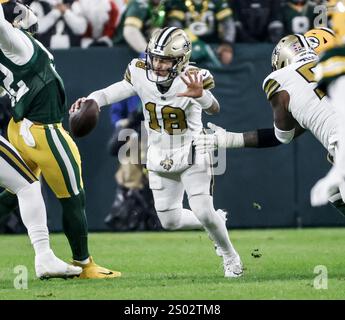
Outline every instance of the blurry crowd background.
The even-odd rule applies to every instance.
[[[110,47],[125,43],[138,53],[144,52],[149,38],[154,29],[169,26],[177,26],[187,29],[193,44],[194,53],[193,62],[208,61],[215,65],[223,65],[230,64],[233,59],[233,43],[238,42],[252,43],[257,42],[277,42],[284,34],[297,33],[303,33],[311,28],[314,18],[318,13],[315,7],[320,4],[322,0],[221,0],[122,0],[24,0],[39,17],[38,39],[46,46],[52,49],[63,49],[74,47],[106,46]]]

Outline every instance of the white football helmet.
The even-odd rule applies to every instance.
[[[289,65],[293,63],[304,61],[308,61],[317,60],[318,58],[317,54],[312,48],[305,37],[299,34],[295,34],[286,36],[281,39],[273,50],[271,62],[273,71],[278,70]]]
[[[173,80],[176,76],[182,72],[184,68],[188,65],[192,50],[191,42],[188,36],[182,29],[174,27],[169,27],[156,30],[152,35],[148,44],[146,52],[146,73],[148,80],[149,80],[158,84],[162,84]],[[153,65],[153,57],[156,56],[165,59],[172,60],[173,66],[168,71],[168,75],[164,77],[156,75]]]

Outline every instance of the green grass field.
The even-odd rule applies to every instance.
[[[212,244],[204,232],[119,233],[102,233],[90,235],[90,248],[97,263],[124,272],[120,279],[106,280],[74,280],[52,279],[45,282],[34,278],[33,251],[26,236],[0,236],[0,299],[210,299],[345,299],[345,229],[318,229],[284,230],[241,230],[231,232],[232,241],[241,255],[245,268],[245,276],[237,279],[225,279],[223,275],[221,259],[215,255]],[[29,271],[28,290],[14,290],[13,281],[17,275],[13,272],[16,265],[26,265]],[[51,237],[52,246],[59,257],[69,260],[69,249],[64,235],[54,233]],[[314,267],[318,265],[325,265],[328,271],[328,289],[314,289]],[[263,255],[259,258],[253,258],[252,253],[256,249]]]

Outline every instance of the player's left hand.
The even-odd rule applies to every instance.
[[[183,93],[177,93],[178,98],[179,97],[184,97],[199,98],[202,96],[203,92],[203,79],[202,75],[198,72],[195,72],[191,73],[187,70],[184,77],[183,75],[180,76],[182,80],[186,85],[187,86],[187,90]]]

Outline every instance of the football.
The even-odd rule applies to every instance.
[[[80,109],[72,113],[69,118],[69,124],[70,130],[73,136],[78,138],[83,137],[90,133],[96,126],[98,121],[99,115],[99,109],[98,105],[95,100],[90,99],[81,103]]]

